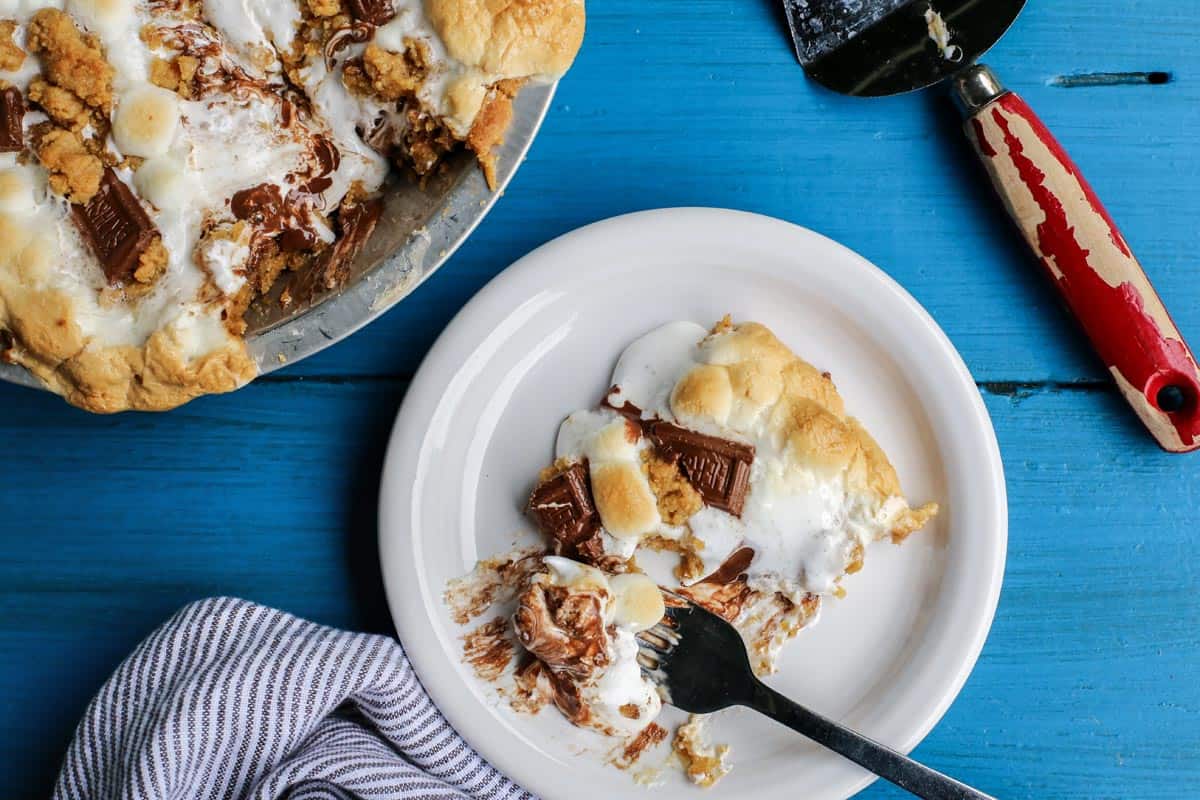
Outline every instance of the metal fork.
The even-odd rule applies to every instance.
[[[785,725],[919,797],[934,800],[996,800],[989,796],[911,759],[848,728],[799,705],[763,684],[754,676],[743,640],[735,628],[722,618],[673,593],[666,592],[668,604],[664,619],[648,630],[638,634],[639,648],[638,660],[644,674],[665,690],[667,702],[690,713],[709,713],[735,705],[747,706]]]

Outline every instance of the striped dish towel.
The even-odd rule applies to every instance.
[[[492,768],[452,729],[420,685],[399,643],[387,637],[335,630],[236,598],[213,598],[189,604],[141,643],[114,673],[88,707],[70,745],[53,796],[55,800],[129,800],[238,799],[345,800],[363,798],[524,800],[533,797]]]

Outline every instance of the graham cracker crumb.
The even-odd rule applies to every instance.
[[[341,3],[337,0],[308,0],[307,4],[308,9],[312,16],[322,18],[335,16],[341,12]]]
[[[256,295],[253,287],[248,283],[242,286],[238,292],[227,304],[222,316],[225,327],[233,336],[242,336],[246,332],[247,326],[244,320],[244,315]],[[218,293],[214,285],[211,292]]]
[[[160,58],[154,58],[150,64],[150,81],[155,85],[171,91],[177,91],[180,81],[179,73],[174,63]]]
[[[683,539],[680,551],[680,561],[675,570],[676,577],[682,582],[688,582],[697,580],[705,576],[705,567],[703,561],[697,553],[704,548],[704,543],[689,532]]]
[[[140,256],[138,266],[134,272],[134,278],[138,283],[147,285],[151,284],[164,273],[169,261],[169,256],[168,252],[162,243],[161,236],[156,236]]]
[[[414,108],[407,113],[408,128],[405,134],[405,146],[407,153],[407,162],[401,162],[401,166],[410,165],[418,176],[423,177],[431,173],[443,156],[455,147],[456,141],[450,131],[437,119]]]
[[[852,574],[861,570],[864,562],[864,546],[860,543],[856,543],[851,553],[850,560],[845,569],[846,574]]]
[[[655,452],[648,450],[643,453],[643,471],[656,498],[659,514],[667,524],[674,526],[682,525],[703,507],[702,497],[689,481],[683,476],[675,462],[664,459]]]
[[[563,457],[555,460],[551,465],[540,470],[538,477],[538,484],[544,483],[548,481],[571,468],[576,462],[569,458]]]
[[[343,68],[342,82],[346,89],[353,95],[361,97],[368,97],[373,94],[371,80],[364,70],[361,60],[349,60]],[[296,77],[291,78],[294,82]]]
[[[181,55],[170,61],[159,58],[154,59],[150,65],[150,81],[158,86],[175,92],[185,99],[192,99],[196,94],[193,83],[194,78],[199,67],[199,61],[195,56]]]
[[[641,545],[647,549],[659,552],[672,552],[679,555],[679,562],[674,569],[675,576],[682,582],[692,581],[705,576],[703,562],[694,550],[703,548],[703,542],[695,538],[688,532],[680,539],[671,539],[661,535],[653,534],[642,540]]]
[[[692,714],[687,722],[678,728],[673,743],[673,749],[683,763],[689,779],[698,786],[710,787],[728,773],[730,768],[726,762],[729,751],[728,745],[713,746],[708,743],[703,726],[707,716]]]
[[[343,205],[348,206],[358,205],[370,197],[372,193],[367,190],[361,180],[356,179],[350,183],[343,200]]]
[[[33,129],[34,148],[42,164],[50,174],[48,182],[52,191],[67,198],[72,203],[85,204],[91,200],[98,191],[104,168],[103,162],[87,148],[77,133],[45,123]]]
[[[387,103],[414,95],[423,83],[428,72],[428,54],[424,44],[412,39],[405,39],[406,48],[403,53],[394,53],[383,49],[374,44],[369,44],[363,54],[363,68],[369,80],[374,95]]]
[[[96,38],[79,30],[70,16],[56,9],[46,8],[35,13],[28,27],[27,45],[31,52],[40,55],[44,73],[49,82],[72,92],[89,106],[107,112],[111,110],[113,69],[105,59]]]
[[[146,24],[139,30],[139,37],[150,49],[155,50],[163,49],[166,45],[159,28],[152,24]]]
[[[41,78],[35,78],[29,85],[29,99],[41,107],[50,118],[60,126],[70,131],[77,132],[85,128],[90,119],[90,112],[87,106],[71,91],[49,83]]]
[[[190,82],[195,75],[199,67],[199,61],[196,57],[187,55],[180,55],[175,60],[175,64],[180,76],[181,82]]]
[[[502,144],[504,135],[510,125],[512,116],[512,101],[521,84],[518,80],[506,80],[500,82],[492,89],[476,117],[465,142],[475,155],[483,171],[490,189],[496,189],[496,160],[493,149]]]
[[[679,541],[656,534],[652,534],[641,541],[641,546],[653,551],[683,553],[683,548]]]
[[[15,20],[0,20],[0,71],[18,71],[22,66],[27,55],[13,40],[16,24]]]

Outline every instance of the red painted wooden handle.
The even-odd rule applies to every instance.
[[[1010,91],[977,111],[966,120],[965,129],[1007,209],[1112,374],[1124,396],[1164,450],[1184,452],[1200,448],[1200,372],[1195,359],[1126,242],[1102,204],[1060,144],[1020,97]]]

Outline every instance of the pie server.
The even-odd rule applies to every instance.
[[[862,96],[890,95],[949,81],[952,94],[965,118],[964,129],[1004,205],[1113,376],[1118,388],[1160,445],[1170,452],[1186,452],[1200,448],[1200,369],[1161,300],[1116,225],[1067,153],[1021,97],[1005,89],[990,68],[975,62],[1008,28],[1025,4],[1021,0],[783,0],[798,58],[810,78],[839,93]]]

